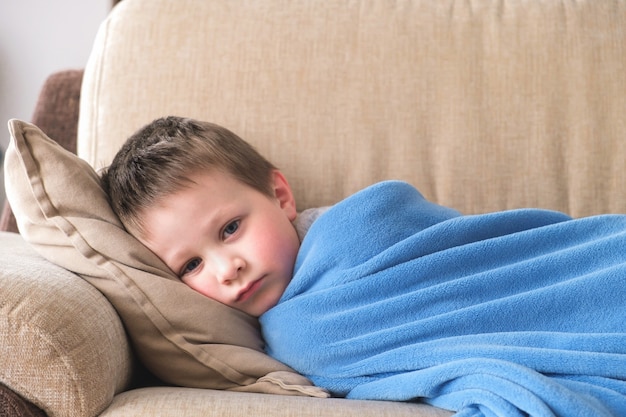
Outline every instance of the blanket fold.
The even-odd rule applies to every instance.
[[[278,304],[260,318],[268,353],[339,397],[425,402],[457,412],[457,416],[626,416],[626,215],[608,215],[574,219],[557,212],[534,209],[516,210],[466,217],[453,210],[428,202],[415,188],[403,182],[387,181],[370,187],[333,206],[312,225],[302,244],[292,280]]]

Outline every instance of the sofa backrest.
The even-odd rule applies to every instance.
[[[382,179],[402,179],[411,182],[430,199],[468,214],[520,207],[552,208],[580,216],[604,212],[626,212],[626,2],[619,0],[553,1],[309,0],[123,0],[100,28],[85,74],[81,100],[78,153],[97,168],[108,164],[124,140],[135,130],[159,116],[171,114],[194,117],[224,125],[247,140],[285,172],[295,192],[299,209],[331,204],[365,186]]]

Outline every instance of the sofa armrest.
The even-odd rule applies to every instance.
[[[43,259],[17,234],[0,232],[0,257],[2,264],[0,268],[0,305],[0,382],[40,408],[49,416],[74,416],[97,415],[111,402],[114,395],[128,387],[132,372],[132,356],[130,347],[121,322],[114,309],[102,294],[78,276]]]
[[[0,383],[0,416],[5,417],[46,417],[45,413],[34,405],[24,399],[16,393],[4,385]]]

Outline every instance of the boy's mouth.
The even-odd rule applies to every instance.
[[[240,291],[237,296],[236,301],[237,302],[244,302],[250,298],[260,287],[262,283],[263,279],[263,277],[253,282],[252,282]]]

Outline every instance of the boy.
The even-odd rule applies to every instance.
[[[406,183],[390,181],[373,185],[336,204],[312,226],[301,245],[293,222],[297,220],[294,197],[284,176],[240,138],[219,126],[175,117],[156,120],[131,137],[102,178],[114,209],[128,230],[156,254],[190,287],[209,297],[260,318],[267,353],[334,394],[350,398],[407,401],[417,399],[464,415],[623,416],[626,408],[626,302],[623,295],[626,272],[626,215],[600,216],[574,220],[564,214],[542,210],[516,210],[466,217],[451,209],[428,202],[416,189]]]
[[[230,131],[214,124],[178,117],[160,118],[136,132],[120,150],[103,176],[103,184],[110,197],[112,207],[129,232],[155,253],[187,285],[204,295],[254,316],[260,315],[276,304],[290,280],[299,246],[299,238],[293,223],[296,218],[296,206],[292,192],[283,174],[248,144]]]

